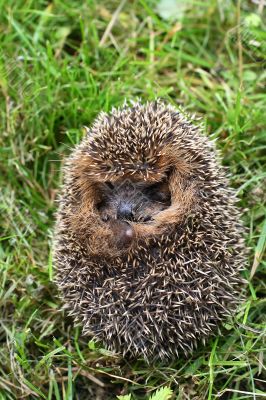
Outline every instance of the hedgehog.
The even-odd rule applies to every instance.
[[[207,338],[220,331],[221,324],[229,317],[234,315],[242,299],[244,282],[241,273],[245,263],[244,229],[240,219],[235,190],[229,187],[227,173],[221,162],[213,140],[203,134],[200,124],[194,122],[183,112],[160,100],[146,103],[136,102],[112,109],[110,113],[101,112],[90,128],[86,128],[86,135],[66,159],[64,166],[64,178],[56,217],[54,247],[54,260],[56,281],[63,303],[63,308],[74,318],[74,323],[82,326],[82,332],[102,344],[109,350],[124,357],[134,358],[140,357],[149,362],[168,360],[182,355],[187,356],[201,343],[205,344]]]

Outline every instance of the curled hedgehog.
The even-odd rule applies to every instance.
[[[225,172],[218,159],[213,142],[203,135],[199,128],[173,107],[158,101],[145,104],[138,103],[100,114],[81,142],[73,151],[66,161],[64,169],[64,182],[58,208],[55,232],[54,261],[56,269],[56,280],[66,309],[83,328],[83,333],[103,343],[110,350],[128,357],[142,357],[147,361],[170,359],[182,353],[188,354],[201,342],[218,330],[221,322],[234,313],[240,301],[243,282],[240,272],[243,268],[245,257],[243,231],[234,191],[229,187]]]

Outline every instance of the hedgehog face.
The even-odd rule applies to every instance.
[[[76,205],[68,215],[69,225],[74,235],[81,238],[95,254],[113,257],[117,255],[117,250],[126,252],[133,247],[137,247],[140,242],[148,246],[154,238],[172,230],[186,218],[191,209],[195,209],[197,202],[197,179],[194,172],[198,166],[198,159],[194,161],[180,142],[176,140],[175,130],[181,129],[179,126],[173,129],[168,115],[162,116],[151,110],[151,114],[135,123],[134,110],[128,114],[108,117],[101,124],[96,123],[88,133],[87,137],[78,147],[68,162],[68,178],[72,183],[72,190],[75,195]]]
[[[177,150],[174,158],[173,153],[174,144],[170,147],[167,143],[155,151],[151,162],[147,154],[141,164],[137,158],[128,164],[124,163],[116,157],[116,153],[110,155],[109,159],[105,160],[101,151],[96,152],[94,143],[89,143],[89,146],[76,152],[75,158],[71,159],[74,164],[72,174],[73,189],[77,195],[76,200],[78,206],[73,209],[73,215],[68,216],[70,224],[74,234],[87,241],[90,248],[96,248],[98,255],[116,256],[122,251],[127,251],[131,248],[138,246],[139,241],[148,243],[150,239],[172,229],[184,219],[191,208],[196,206],[197,201],[196,188],[196,183],[192,175],[192,169],[187,161],[182,158],[182,154]],[[116,152],[120,146],[120,141],[116,147]],[[115,148],[110,148],[110,152]]]
[[[109,222],[115,220],[119,220],[131,222],[135,222],[150,223],[158,213],[170,206],[171,202],[171,196],[169,187],[166,181],[153,183],[139,182],[134,182],[128,179],[113,183],[108,181],[103,184],[101,188],[101,202],[96,206],[103,222]]]

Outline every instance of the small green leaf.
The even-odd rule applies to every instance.
[[[255,28],[260,26],[261,24],[261,20],[260,16],[254,13],[251,14],[245,17],[244,22],[246,26],[251,27],[255,27]]]
[[[92,340],[90,340],[88,344],[89,349],[91,350],[95,350],[96,346],[94,341]]]
[[[156,391],[149,399],[150,400],[168,400],[172,397],[173,391],[168,387],[162,387],[162,388]]]

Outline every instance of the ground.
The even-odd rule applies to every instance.
[[[165,387],[165,394],[157,394],[158,399],[168,399],[169,387],[173,393],[171,399],[254,399],[266,397],[265,366],[263,362],[265,346],[265,262],[263,256],[266,232],[265,213],[265,108],[265,35],[263,17],[264,1],[198,0],[180,1],[164,0],[98,1],[56,0],[52,2],[41,0],[2,0],[0,22],[1,45],[0,62],[1,121],[0,140],[0,232],[0,399],[104,399],[131,394],[131,399],[147,399],[161,387]],[[53,279],[51,247],[57,193],[60,186],[62,161],[84,133],[82,125],[89,126],[98,113],[132,99],[149,100],[160,97],[201,119],[206,133],[215,139],[231,178],[231,183],[237,190],[247,231],[246,240],[250,249],[244,276],[248,280],[247,295],[234,320],[221,327],[222,334],[210,339],[205,347],[200,347],[189,359],[181,358],[170,364],[146,365],[141,359],[130,362],[114,357],[101,347],[81,336],[80,331],[60,309],[61,305]]]

